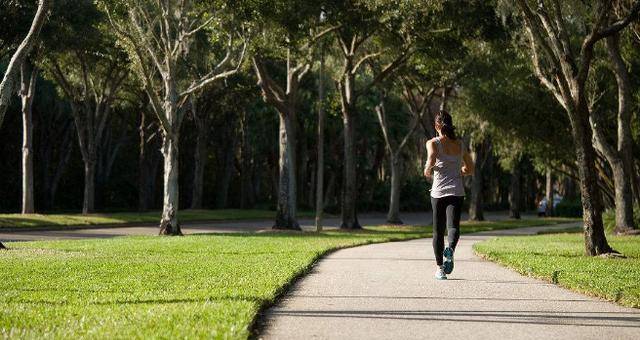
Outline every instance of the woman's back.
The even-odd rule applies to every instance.
[[[464,196],[464,190],[461,171],[463,154],[461,145],[459,141],[446,138],[434,138],[433,142],[436,146],[437,153],[435,154],[436,162],[434,168],[433,180],[431,192],[431,197],[437,198],[447,196]]]

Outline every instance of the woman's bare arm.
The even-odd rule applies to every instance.
[[[431,178],[433,174],[433,167],[435,166],[436,160],[436,149],[433,140],[429,140],[426,144],[428,155],[427,161],[425,165],[424,173],[424,177]]]
[[[462,147],[463,157],[463,165],[461,171],[462,175],[465,176],[469,176],[473,175],[475,170],[475,166],[473,161],[471,157],[466,148]]]

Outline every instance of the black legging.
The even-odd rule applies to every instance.
[[[443,264],[444,238],[445,228],[449,230],[447,231],[449,247],[455,250],[460,234],[459,226],[460,222],[461,210],[464,196],[446,196],[439,198],[431,198],[433,217],[433,247],[437,265],[440,266]]]

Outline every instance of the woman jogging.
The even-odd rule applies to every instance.
[[[435,126],[438,136],[427,142],[428,159],[425,165],[424,175],[428,178],[432,179],[431,200],[433,215],[433,246],[437,267],[435,278],[443,280],[453,271],[453,255],[460,235],[459,226],[462,205],[464,197],[463,176],[472,175],[474,171],[474,165],[468,153],[463,147],[461,142],[456,137],[451,115],[442,109],[435,117]],[[448,246],[444,248],[444,237],[445,227],[447,230]]]

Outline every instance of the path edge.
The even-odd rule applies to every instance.
[[[258,310],[248,328],[249,332],[248,339],[253,340],[261,339],[260,335],[263,333],[267,325],[266,322],[267,311],[281,302],[287,294],[291,292],[291,289],[310,273],[313,268],[322,260],[328,256],[338,251],[346,249],[384,243],[413,241],[421,239],[430,238],[428,237],[410,237],[412,238],[398,239],[391,239],[383,241],[371,241],[360,244],[341,246],[329,249],[319,254],[306,266],[293,276],[291,280],[281,287],[274,298],[270,301],[264,301],[258,308]]]
[[[520,275],[547,283],[574,293],[580,294],[606,302],[613,303],[620,307],[640,310],[640,307],[630,306],[625,305],[619,302],[619,300],[607,298],[606,296],[600,295],[590,291],[572,288],[562,283],[563,281],[553,282],[553,278],[541,275],[537,275],[534,273],[516,268],[508,265],[496,259],[492,259],[488,254],[479,253],[474,246],[472,246],[473,254],[481,259],[495,264],[501,267],[512,271]],[[500,237],[497,236],[477,243],[485,242]],[[513,235],[516,236],[534,236],[539,234],[531,234],[529,235]]]

